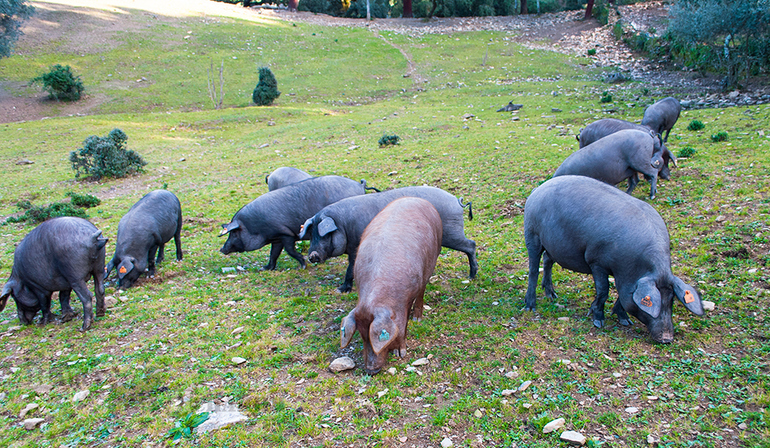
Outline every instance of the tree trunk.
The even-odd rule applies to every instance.
[[[291,11],[297,11],[299,0],[288,0],[288,10]]]
[[[413,18],[412,0],[403,0],[403,17],[406,18]]]
[[[520,14],[528,14],[527,4],[527,0],[521,0],[521,9]]]
[[[594,5],[594,0],[588,0],[586,8],[586,10],[584,18],[586,20],[590,18],[592,13],[592,9]]]

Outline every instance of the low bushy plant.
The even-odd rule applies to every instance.
[[[69,66],[64,66],[57,64],[52,66],[49,72],[36,77],[31,80],[31,84],[42,84],[43,89],[49,93],[49,97],[56,100],[75,101],[80,99],[85,88],[79,76],[73,74]]]
[[[686,158],[692,157],[695,153],[697,149],[688,146],[681,148],[678,152],[677,157]]]
[[[253,92],[252,98],[254,103],[260,106],[267,106],[272,104],[275,99],[279,97],[281,92],[277,88],[277,81],[271,70],[267,67],[259,67],[259,80]]]
[[[597,52],[596,48],[591,48],[587,50],[587,54],[590,56],[596,55]]]
[[[687,129],[691,131],[697,131],[702,129],[705,127],[704,123],[696,119],[693,119],[688,125]]]
[[[74,192],[68,192],[67,194],[70,198],[72,204],[78,207],[87,208],[91,208],[97,206],[101,203],[101,200],[93,195],[87,194],[82,195]]]
[[[727,132],[723,131],[720,131],[715,134],[711,135],[711,138],[712,142],[720,142],[727,141],[729,137]]]
[[[384,134],[379,140],[378,142],[380,147],[399,144],[401,138],[397,135],[390,135]]]
[[[29,201],[22,201],[16,204],[20,210],[24,210],[23,215],[8,218],[4,223],[15,223],[28,222],[37,224],[52,218],[67,216],[72,216],[87,219],[88,217],[84,209],[72,203],[56,202],[43,206],[35,206]]]
[[[88,137],[78,151],[72,151],[69,158],[78,179],[82,175],[97,180],[103,177],[121,178],[142,171],[147,162],[137,153],[126,148],[127,136],[122,130],[115,128],[106,137],[92,136]]]
[[[613,100],[612,94],[607,91],[604,91],[600,100],[601,103],[611,103]]]

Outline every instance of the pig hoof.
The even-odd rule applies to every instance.
[[[351,287],[343,285],[339,287],[338,286],[337,291],[340,293],[349,293],[352,289],[352,287]]]
[[[619,323],[623,326],[629,326],[631,325],[631,321],[628,319],[619,319]]]
[[[97,317],[101,317],[105,316],[106,312],[106,309],[97,309],[96,311],[96,315]]]
[[[74,312],[70,312],[66,313],[63,313],[61,317],[61,322],[63,323],[71,321],[76,315]]]
[[[596,328],[602,328],[604,322],[603,320],[595,319],[594,318],[593,323]]]

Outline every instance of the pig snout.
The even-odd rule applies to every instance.
[[[670,315],[668,319],[659,319],[650,323],[648,326],[651,338],[657,343],[668,344],[673,342],[674,334],[673,321],[670,321]]]
[[[308,259],[313,263],[319,263],[323,261],[325,261],[324,260],[321,254],[317,251],[313,251],[308,255]]]

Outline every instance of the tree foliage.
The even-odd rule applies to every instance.
[[[279,97],[281,92],[277,88],[277,81],[271,70],[267,67],[259,67],[259,80],[253,92],[252,98],[255,103],[260,106],[266,106],[272,104],[275,99]]]
[[[72,151],[69,158],[78,178],[81,174],[97,180],[103,177],[121,178],[142,171],[147,162],[137,153],[126,148],[127,136],[122,130],[115,128],[106,137],[92,136],[88,137],[78,151]]]
[[[14,45],[22,33],[20,29],[23,21],[30,17],[34,10],[33,7],[27,4],[27,0],[0,0],[0,58],[10,56]]]
[[[739,79],[756,74],[770,66],[770,0],[678,0],[670,9],[671,18],[668,30],[668,36],[672,43],[671,55],[688,65],[702,71],[717,71],[726,75],[725,87],[730,87],[736,84]]]

